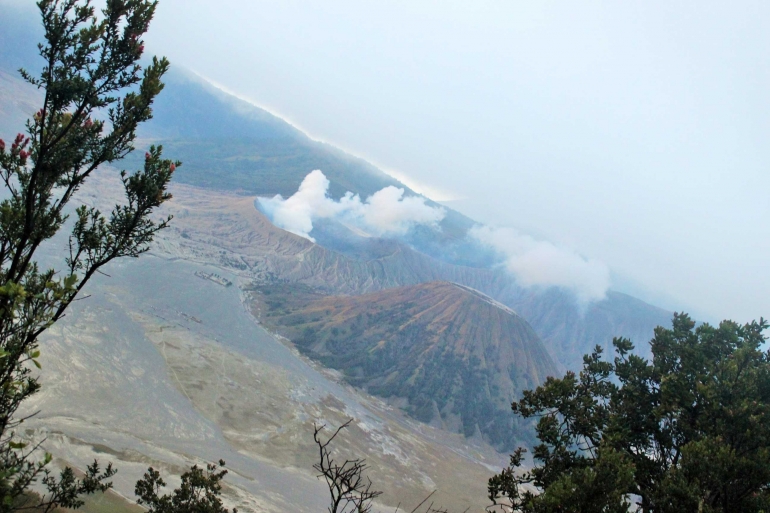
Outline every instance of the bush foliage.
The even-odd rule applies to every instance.
[[[628,339],[616,338],[613,343],[617,354],[613,361],[605,361],[598,346],[593,354],[585,356],[583,370],[578,374],[570,372],[560,379],[551,378],[513,404],[513,410],[522,417],[538,417],[537,434],[540,444],[534,448],[535,468],[523,472],[523,449],[512,454],[510,466],[489,481],[490,498],[503,509],[526,512],[626,512],[634,502],[642,512],[757,512],[770,510],[770,353],[764,349],[766,322],[762,320],[741,326],[726,320],[717,327],[706,324],[698,326],[685,314],[675,314],[672,329],[657,328],[651,344],[652,357],[649,361],[632,353],[633,346]]]

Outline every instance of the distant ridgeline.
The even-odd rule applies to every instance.
[[[172,68],[165,79],[166,87],[153,106],[154,118],[140,129],[140,139],[143,144],[162,143],[167,154],[179,159],[184,164],[175,175],[176,181],[202,187],[243,192],[250,195],[271,196],[278,194],[287,197],[293,194],[310,171],[320,169],[330,181],[329,195],[336,200],[349,191],[365,198],[388,186],[402,187],[407,195],[417,195],[409,188],[364,160],[346,153],[333,146],[313,140],[290,124],[266,111],[230,95],[188,72]],[[405,239],[432,256],[450,256],[456,263],[478,266],[486,259],[462,246],[466,233],[475,223],[461,213],[448,209],[439,231],[417,227]],[[126,158],[126,165],[133,167],[141,165],[141,151]]]
[[[152,143],[164,144],[166,155],[181,160],[184,164],[175,174],[174,181],[206,188],[235,191],[250,195],[292,195],[310,170],[321,169],[330,182],[329,193],[335,199],[349,191],[364,198],[387,186],[403,187],[408,197],[414,192],[365,161],[326,144],[315,141],[276,116],[225,93],[193,75],[173,67],[166,80],[166,87],[154,106],[154,118],[142,127],[138,144],[140,150]],[[532,326],[553,358],[563,367],[574,369],[581,365],[581,356],[598,344],[608,348],[614,335],[631,338],[644,353],[656,325],[669,325],[670,313],[624,294],[609,291],[606,299],[580,307],[570,292],[555,288],[543,290],[519,288],[513,279],[500,271],[494,280],[486,282],[465,282],[513,309]],[[447,208],[439,229],[426,225],[414,227],[395,244],[389,240],[356,240],[333,222],[319,221],[312,232],[319,245],[337,253],[382,269],[409,268],[424,255],[454,266],[453,276],[464,275],[456,269],[476,268],[468,276],[493,266],[495,258],[465,237],[475,221]],[[23,120],[34,112],[39,92],[19,79],[17,69],[23,66],[35,73],[43,66],[34,48],[41,35],[32,6],[10,8],[0,18],[0,126],[3,138],[23,129]],[[127,169],[141,168],[144,151],[136,151],[121,165]],[[412,413],[426,419],[425,411],[412,402]],[[318,352],[317,356],[331,362],[335,357]],[[33,15],[18,17],[13,9]]]
[[[274,115],[225,93],[191,74],[181,71],[171,71],[166,88],[156,103],[154,119],[147,124],[142,136],[164,144],[169,154],[185,162],[174,179],[182,182],[203,187],[241,191],[246,194],[271,196],[275,194],[292,195],[310,170],[321,169],[330,181],[329,195],[336,198],[349,191],[365,197],[388,185],[405,188],[407,196],[414,193],[405,186],[367,162],[326,144],[317,142]],[[486,292],[514,309],[530,322],[559,363],[571,368],[580,365],[582,355],[597,345],[609,347],[613,336],[629,336],[644,351],[656,325],[667,325],[672,314],[626,295],[610,291],[607,299],[582,309],[571,294],[560,289],[550,289],[544,292],[524,290],[498,297]],[[402,240],[418,251],[443,261],[462,266],[489,267],[494,259],[478,245],[468,242],[466,234],[476,222],[451,209],[446,209],[447,214],[440,224],[440,231],[423,225],[415,227]],[[332,224],[319,220],[316,238],[322,246],[351,255],[359,251],[361,241],[351,244],[346,236],[336,236]],[[366,252],[359,257],[369,259],[374,256]],[[364,243],[368,248],[377,243],[368,241]]]
[[[172,68],[165,78],[166,88],[153,107],[154,115],[152,120],[142,127],[139,137],[162,142],[169,152],[184,162],[184,166],[175,178],[180,181],[204,187],[242,191],[248,194],[289,196],[295,192],[302,180],[311,170],[321,169],[331,181],[330,194],[337,199],[349,190],[367,196],[388,185],[404,186],[364,160],[352,156],[330,145],[314,141],[285,121],[259,108],[225,93],[191,73]]]

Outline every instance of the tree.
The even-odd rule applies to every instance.
[[[698,326],[686,314],[675,314],[672,329],[656,328],[651,344],[652,361],[633,354],[630,340],[617,337],[613,342],[617,355],[611,363],[602,359],[601,348],[586,356],[579,376],[569,371],[562,379],[551,379],[513,404],[513,411],[525,418],[538,417],[537,436],[541,443],[534,448],[535,467],[524,472],[522,448],[512,455],[510,466],[488,481],[490,498],[497,507],[510,511],[535,512],[626,512],[634,501],[642,512],[699,512],[718,513],[770,511],[770,352],[762,350],[768,323],[762,320],[741,326],[728,320],[716,327],[706,324]]]
[[[352,423],[352,418],[336,429],[328,439],[323,440],[320,434],[325,426],[314,425],[314,432],[313,437],[318,450],[319,460],[312,467],[319,472],[318,477],[323,478],[329,490],[330,504],[328,508],[328,513],[367,513],[371,511],[372,501],[383,493],[372,489],[372,481],[364,475],[368,467],[364,459],[346,459],[340,464],[331,455],[329,447],[342,430],[348,427]]]
[[[29,447],[16,437],[15,429],[25,420],[16,415],[22,403],[41,388],[32,366],[39,366],[38,339],[42,333],[61,318],[89,280],[109,262],[123,256],[135,257],[146,251],[156,232],[166,226],[170,218],[156,221],[150,217],[154,209],[171,197],[166,188],[178,163],[162,158],[160,146],[147,151],[143,169],[132,174],[120,173],[127,200],[106,216],[93,207],[79,206],[73,209],[76,194],[91,174],[100,166],[117,162],[132,151],[138,125],[151,118],[153,101],[163,88],[161,80],[169,65],[166,59],[154,58],[145,69],[139,64],[144,50],[142,39],[157,7],[154,0],[108,0],[99,17],[89,0],[40,0],[37,4],[42,17],[46,40],[38,47],[45,64],[39,77],[20,69],[23,79],[45,92],[42,107],[27,124],[26,135],[18,134],[9,147],[0,139],[0,175],[6,192],[0,206],[0,494],[0,512],[18,509],[20,501],[30,498],[29,486],[39,480],[47,490],[39,505],[45,509],[80,506],[80,494],[106,489],[114,471],[110,466],[103,472],[94,464],[83,479],[76,479],[68,468],[56,479],[47,468],[51,456],[37,457],[37,447]],[[59,269],[41,270],[34,259],[42,244],[60,231],[71,217],[70,248]]]
[[[138,498],[138,504],[147,507],[149,513],[229,513],[228,509],[224,507],[220,498],[221,482],[228,471],[218,470],[216,465],[208,464],[205,471],[195,465],[181,476],[182,484],[169,495],[160,495],[160,491],[166,484],[160,476],[159,472],[150,467],[143,477],[136,484],[135,492]],[[225,466],[225,461],[219,460],[219,466]],[[233,508],[232,513],[237,513],[237,509]]]

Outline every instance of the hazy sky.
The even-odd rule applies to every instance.
[[[770,313],[770,35],[770,2],[549,2],[347,1],[162,0],[148,40],[149,47],[283,116],[316,137],[332,142],[416,183],[436,199],[456,199],[448,204],[487,223],[513,226],[603,261],[615,272],[706,314],[743,321]]]
[[[366,158],[429,195],[486,223],[517,228],[607,263],[613,271],[616,288],[629,289],[631,283],[672,300],[662,306],[691,308],[701,315],[744,321],[770,313],[770,44],[770,2],[642,1],[605,2],[350,1],[162,0],[148,39],[148,48],[281,115],[310,134]]]

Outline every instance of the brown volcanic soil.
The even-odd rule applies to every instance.
[[[533,388],[558,371],[546,349],[529,324],[510,309],[473,289],[449,282],[437,281],[413,286],[400,287],[360,296],[340,296],[324,297],[308,288],[283,284],[260,288],[258,294],[262,321],[286,336],[304,353],[329,367],[342,371],[347,381],[376,395],[391,398],[415,418],[469,436],[479,435],[501,449],[508,449],[518,440],[526,438],[526,426],[518,425],[509,405],[523,390]]]
[[[629,337],[643,351],[656,325],[669,325],[670,313],[623,294],[609,290],[607,299],[581,308],[569,294],[555,288],[547,290],[522,289],[501,269],[482,269],[449,264],[418,252],[401,243],[385,241],[374,256],[355,258],[327,248],[276,227],[254,207],[254,197],[175,184],[172,188],[174,198],[159,211],[159,215],[174,214],[171,229],[164,231],[152,251],[163,256],[216,265],[231,270],[260,284],[292,283],[306,285],[329,295],[364,294],[392,288],[440,280],[462,284],[483,292],[513,309],[531,324],[558,364],[574,370],[582,367],[582,355],[599,345],[610,349],[613,336]],[[108,202],[104,206],[109,209],[114,203]],[[111,190],[105,186],[99,190]]]

